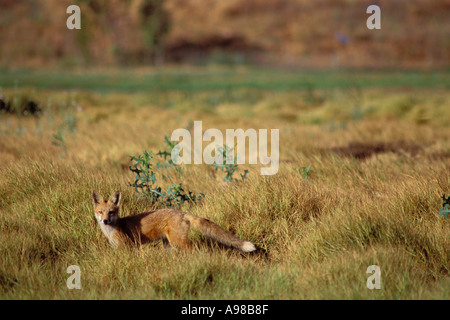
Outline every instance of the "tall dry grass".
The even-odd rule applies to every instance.
[[[289,92],[272,95],[260,103],[230,107],[221,104],[205,113],[203,109],[186,109],[182,101],[167,109],[147,101],[144,94],[115,94],[103,95],[85,92],[65,93],[53,91],[37,91],[36,99],[50,102],[39,119],[2,115],[0,149],[0,296],[4,299],[348,299],[449,299],[449,222],[438,215],[442,195],[450,190],[449,169],[449,127],[439,125],[443,119],[431,116],[426,122],[416,121],[412,109],[422,107],[430,114],[445,110],[441,103],[449,94],[435,91],[435,103],[430,106],[420,102],[405,112],[404,92],[363,91],[363,97],[376,96],[382,106],[391,102],[391,108],[371,110],[369,105],[363,117],[351,117],[351,98],[329,96],[320,105],[298,108]],[[163,138],[177,128],[188,127],[191,120],[203,120],[203,128],[280,128],[280,170],[276,176],[260,176],[258,167],[242,166],[251,172],[242,183],[228,184],[208,165],[184,166],[181,181],[189,190],[206,193],[206,197],[200,204],[182,209],[212,220],[241,237],[252,241],[266,252],[244,257],[237,251],[220,247],[193,231],[190,237],[196,247],[193,253],[167,253],[159,242],[128,250],[115,250],[109,246],[94,220],[91,199],[92,188],[106,196],[119,189],[123,194],[122,215],[130,215],[152,208],[136,196],[130,185],[134,176],[128,169],[130,155],[137,155],[145,149],[157,151],[164,148]],[[366,286],[368,265],[380,265],[382,289],[371,291]],[[67,290],[67,268],[77,264],[81,270],[81,290]],[[351,157],[354,142],[365,146],[366,158]],[[54,133],[63,129],[64,148],[55,144]],[[75,131],[68,130],[67,112],[76,117]],[[394,145],[396,149],[383,150],[372,147],[374,142]],[[286,117],[272,109],[273,100],[284,106]],[[297,169],[308,166],[312,167],[307,180]],[[68,93],[76,102],[73,108],[63,104]],[[336,103],[343,106],[334,115],[330,110]],[[4,95],[19,94],[5,89]]]

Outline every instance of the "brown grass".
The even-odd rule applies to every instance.
[[[365,118],[346,122],[347,126],[335,127],[326,122],[329,100],[309,111],[323,120],[322,124],[307,123],[299,116],[289,121],[264,113],[252,113],[247,105],[226,116],[221,105],[207,113],[178,104],[169,110],[149,103],[138,107],[134,102],[145,98],[139,94],[116,94],[74,93],[75,100],[82,109],[70,111],[77,119],[75,132],[70,132],[64,121],[68,108],[57,108],[64,95],[59,92],[39,91],[35,99],[46,101],[52,95],[52,105],[40,119],[2,115],[0,149],[0,297],[7,299],[78,299],[82,298],[147,299],[449,299],[449,222],[438,215],[442,194],[450,192],[449,158],[432,156],[449,152],[449,127],[437,125],[442,119],[432,118],[425,124],[406,118],[392,118],[392,109],[387,113],[373,113]],[[203,128],[280,128],[280,172],[273,176],[260,176],[257,166],[242,166],[250,170],[249,178],[240,183],[228,184],[208,166],[184,166],[181,182],[190,190],[207,194],[199,205],[183,208],[194,214],[210,219],[241,237],[249,240],[267,252],[247,257],[236,251],[219,247],[194,232],[191,237],[197,248],[194,254],[167,254],[159,243],[125,251],[111,249],[94,220],[90,195],[94,188],[107,195],[120,188],[123,194],[123,216],[151,209],[149,205],[135,197],[134,191],[129,185],[133,178],[127,167],[130,155],[136,155],[147,149],[158,151],[164,147],[163,138],[175,129],[188,126],[189,120],[203,119]],[[367,267],[374,264],[381,267],[383,289],[372,291],[366,288]],[[68,290],[65,285],[69,265],[79,265],[82,271],[82,290]],[[290,93],[276,97],[292,115],[302,113],[289,105]],[[66,150],[54,144],[53,133],[65,127],[64,140]],[[310,164],[312,169],[307,180],[297,170]],[[385,101],[396,101],[398,93],[383,93]]]

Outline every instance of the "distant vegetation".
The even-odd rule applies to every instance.
[[[105,66],[118,65],[159,65],[185,62],[203,65],[211,63],[233,65],[262,64],[275,66],[336,68],[356,67],[442,68],[448,66],[450,51],[450,23],[448,18],[449,4],[446,0],[377,1],[382,11],[382,30],[368,30],[366,26],[366,7],[373,3],[356,0],[226,0],[208,0],[208,5],[201,1],[189,0],[33,0],[5,0],[0,2],[0,65],[6,67],[37,67],[48,66],[71,67],[101,65]],[[70,31],[64,26],[67,18],[66,7],[75,3],[82,8],[82,30]]]

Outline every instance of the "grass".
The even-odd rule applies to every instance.
[[[437,87],[449,89],[449,70],[435,71],[395,71],[381,70],[377,71],[343,70],[312,70],[304,71],[266,70],[259,68],[245,67],[232,69],[219,67],[213,68],[184,68],[174,69],[132,70],[126,69],[122,70],[62,71],[23,70],[3,69],[0,75],[0,87],[10,87],[15,84],[22,87],[30,86],[42,89],[57,89],[64,90],[75,89],[109,93],[110,92],[139,92],[146,91],[157,92],[166,91],[199,92],[219,90],[234,90],[243,88],[250,89],[275,91],[347,88],[388,87],[408,87],[412,88]]]
[[[67,77],[67,82],[54,80],[45,73],[18,71],[16,87],[12,76],[1,75],[2,97],[8,99],[24,95],[40,104],[43,114],[38,118],[16,114],[0,114],[0,292],[1,299],[449,299],[449,222],[438,215],[442,193],[449,193],[450,142],[448,85],[436,82],[426,75],[399,73],[398,80],[384,78],[382,88],[354,77],[351,86],[343,86],[337,73],[322,73],[323,85],[319,84],[319,72],[312,88],[291,87],[288,83],[301,83],[292,73],[277,71],[271,83],[266,71],[247,71],[246,80],[241,82],[238,75],[225,71],[223,79],[211,70],[212,83],[208,85],[208,70],[193,70],[192,76],[186,71],[183,76],[193,89],[184,89],[182,81],[170,71],[160,71],[159,91],[149,91],[135,79],[150,79],[143,73],[129,71],[112,84],[103,73],[70,77],[62,72],[59,79]],[[243,256],[237,251],[220,247],[193,231],[190,238],[196,246],[194,253],[167,253],[160,242],[129,250],[115,250],[109,246],[94,220],[91,196],[92,188],[106,196],[119,189],[123,197],[122,216],[152,209],[143,199],[138,199],[131,186],[134,176],[129,169],[130,157],[148,149],[156,152],[165,148],[164,137],[177,128],[190,128],[193,120],[203,120],[203,128],[280,129],[280,171],[274,176],[259,176],[259,166],[242,166],[250,172],[240,183],[227,183],[210,165],[185,166],[177,178],[189,191],[205,193],[205,198],[196,205],[185,205],[183,209],[211,220],[266,250],[266,255]],[[382,290],[368,290],[366,268],[377,264],[381,270]],[[71,264],[81,268],[81,290],[67,290],[67,270]],[[354,143],[364,150],[364,157],[354,157]],[[414,91],[404,87],[405,82],[418,84]],[[362,79],[373,79],[373,74],[360,72]],[[310,165],[306,180],[300,172]],[[384,149],[374,147],[377,143],[391,146]],[[436,77],[449,78],[444,71]]]

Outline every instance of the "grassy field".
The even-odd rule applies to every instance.
[[[253,69],[186,69],[72,72],[5,71],[0,74],[0,96],[4,111],[0,113],[0,299],[446,299],[450,299],[449,260],[449,222],[438,215],[442,193],[450,194],[450,100],[448,72],[324,72],[265,71]],[[116,190],[122,190],[122,215],[134,214],[157,207],[136,196],[133,188],[134,174],[129,170],[130,158],[150,149],[155,153],[166,148],[164,138],[179,128],[192,128],[193,120],[203,120],[203,129],[280,129],[280,170],[275,176],[260,176],[259,165],[240,165],[235,178],[246,169],[250,172],[241,182],[223,182],[224,174],[207,165],[187,165],[178,170],[155,169],[158,183],[163,187],[176,180],[188,190],[206,195],[198,204],[184,205],[182,209],[211,220],[262,248],[261,252],[248,256],[234,250],[220,247],[192,231],[191,238],[196,247],[192,253],[166,252],[161,243],[125,250],[115,250],[109,246],[94,218],[91,194],[95,188],[106,197]],[[369,265],[379,265],[381,273],[382,290],[369,290],[366,286]],[[78,265],[81,271],[81,290],[68,290],[66,283],[69,265]]]

